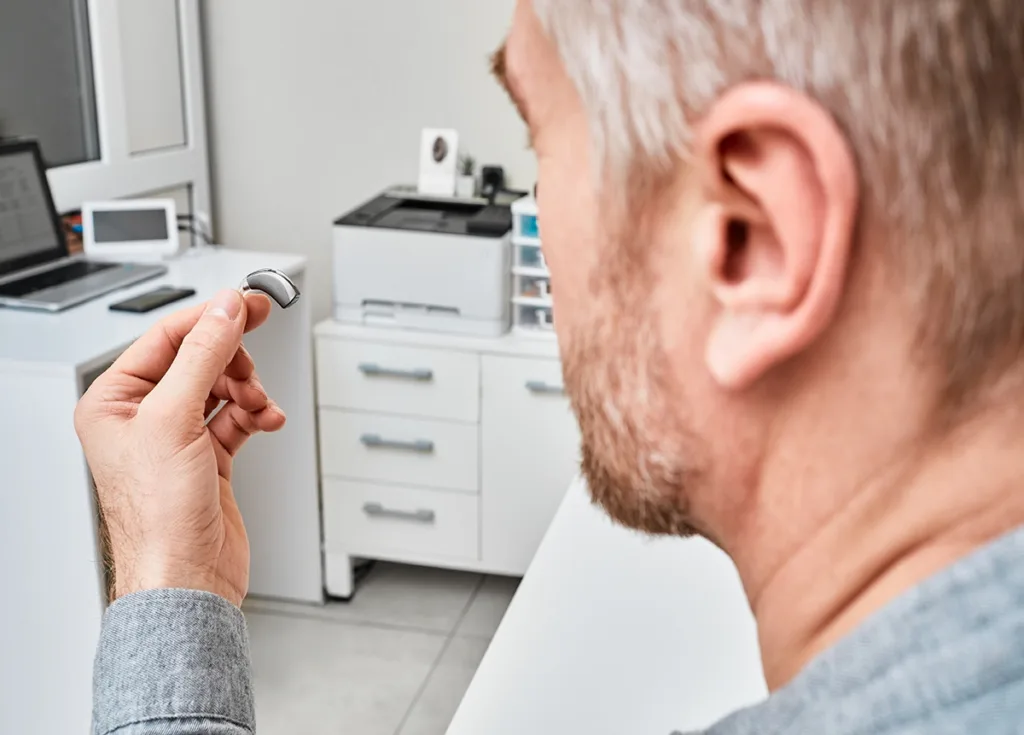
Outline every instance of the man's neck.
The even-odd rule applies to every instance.
[[[822,516],[780,515],[777,508],[765,507],[746,528],[747,537],[729,550],[739,567],[757,620],[766,679],[772,691],[788,683],[811,659],[829,648],[896,597],[975,550],[1024,523],[1024,493],[1019,491],[1024,467],[1024,434],[1019,416],[981,418],[930,445],[894,446],[867,479],[850,483],[857,470],[838,459],[833,463],[816,463],[822,471],[792,483],[842,499]],[[771,505],[769,492],[764,502]]]

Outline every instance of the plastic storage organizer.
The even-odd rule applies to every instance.
[[[516,332],[534,335],[553,336],[553,325],[552,302],[550,290],[550,275],[542,253],[536,201],[531,195],[512,203],[514,260],[513,265],[513,321]]]

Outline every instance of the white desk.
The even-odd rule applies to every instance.
[[[235,288],[247,273],[267,266],[284,270],[303,288],[306,261],[300,257],[218,249],[195,252],[171,263],[167,277],[142,284],[57,315],[0,310],[0,557],[5,568],[0,606],[0,732],[33,735],[88,733],[91,707],[91,669],[104,603],[94,504],[87,468],[73,426],[73,410],[86,384],[152,324],[170,312],[211,297],[219,288]],[[237,461],[234,483],[253,549],[252,594],[310,601],[322,601],[322,583],[311,342],[310,301],[307,297],[286,312],[276,308],[266,326],[246,338],[266,389],[290,416],[286,429],[272,437],[255,437]],[[110,313],[108,304],[164,284],[195,288],[197,296],[144,315]]]
[[[448,735],[564,735],[571,732],[592,735],[662,735],[707,727],[725,714],[765,698],[767,691],[760,665],[755,626],[733,565],[721,552],[703,540],[649,540],[614,526],[590,503],[583,485],[571,488],[514,599],[448,731]]]

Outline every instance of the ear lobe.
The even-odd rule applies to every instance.
[[[786,320],[769,312],[749,310],[726,310],[719,316],[709,336],[705,358],[710,373],[722,387],[731,390],[742,390],[752,384],[785,358],[791,356],[785,346],[795,344],[794,335],[787,328]]]
[[[737,87],[716,103],[698,130],[698,153],[712,178],[698,233],[710,287],[719,308],[707,339],[706,363],[714,378],[727,389],[742,389],[760,378],[764,373],[809,347],[825,330],[835,314],[845,282],[857,211],[857,175],[853,157],[841,131],[825,110],[808,97],[775,83],[758,83]]]

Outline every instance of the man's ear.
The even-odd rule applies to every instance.
[[[775,366],[805,350],[827,329],[837,310],[847,278],[858,210],[859,180],[854,156],[841,129],[824,108],[808,97],[780,84],[759,82],[737,86],[717,101],[697,127],[696,163],[704,177],[704,200],[695,231],[697,252],[717,307],[706,350],[706,362],[714,378],[726,388],[742,390]]]

